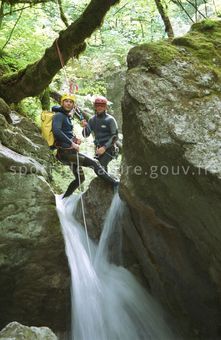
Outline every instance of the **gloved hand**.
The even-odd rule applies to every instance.
[[[96,155],[100,156],[105,153],[106,149],[103,145],[102,147],[96,148]]]
[[[71,148],[75,149],[78,153],[79,151],[79,145],[73,142],[72,143]]]

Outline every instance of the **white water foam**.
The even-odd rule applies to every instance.
[[[71,272],[72,315],[71,319],[72,321],[71,340],[171,340],[175,338],[163,318],[161,309],[152,298],[136,280],[132,274],[123,267],[115,265],[109,261],[109,243],[113,236],[120,235],[120,226],[119,224],[120,216],[123,210],[123,205],[117,193],[115,194],[111,206],[107,215],[100,241],[98,247],[90,239],[89,241],[92,258],[90,259],[86,234],[83,228],[76,220],[74,216],[79,196],[73,196],[63,201],[60,196],[57,196],[57,209],[60,220],[65,241],[66,252],[68,259]]]

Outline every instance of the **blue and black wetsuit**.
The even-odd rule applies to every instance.
[[[79,159],[79,174],[77,167],[77,151],[71,147],[75,137],[73,133],[73,126],[69,112],[65,111],[62,107],[53,107],[52,109],[55,113],[52,124],[52,128],[55,139],[55,144],[58,150],[57,153],[57,158],[64,164],[69,165],[75,177],[75,178],[70,184],[68,188],[63,197],[67,197],[71,195],[79,186],[85,179],[83,171],[82,166],[93,168],[93,169],[98,176],[111,183],[115,184],[119,183],[105,171],[98,161],[85,155],[86,154],[78,153]]]
[[[105,111],[103,113],[97,114],[90,118],[86,127],[84,128],[82,133],[84,137],[88,137],[92,131],[94,138],[94,142],[96,147],[100,147],[104,146],[106,150],[105,153],[98,157],[99,160],[103,167],[107,170],[107,166],[110,161],[114,158],[115,145],[114,144],[118,138],[118,128],[117,123],[113,116],[112,116]]]

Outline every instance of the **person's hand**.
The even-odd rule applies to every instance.
[[[71,148],[75,149],[78,153],[79,151],[79,145],[73,142],[72,143]]]
[[[86,119],[83,119],[81,122],[82,127],[85,128],[86,127],[88,123],[87,123]]]
[[[81,139],[77,138],[75,140],[75,144],[76,144],[80,145],[81,143]]]
[[[103,145],[102,147],[96,149],[96,153],[99,157],[100,156],[105,153],[106,149]]]

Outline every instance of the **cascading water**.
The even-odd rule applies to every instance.
[[[117,193],[115,194],[111,206],[107,215],[100,241],[98,246],[94,244],[91,240],[87,240],[85,230],[74,218],[75,213],[79,196],[73,196],[64,201],[57,195],[57,209],[62,227],[71,274],[72,283],[71,287],[72,301],[72,315],[71,340],[172,340],[174,337],[162,317],[162,311],[152,298],[140,285],[129,271],[122,267],[110,263],[109,258],[109,242],[113,239],[113,235],[119,235],[120,231],[119,221],[121,212],[123,211],[123,205]]]

